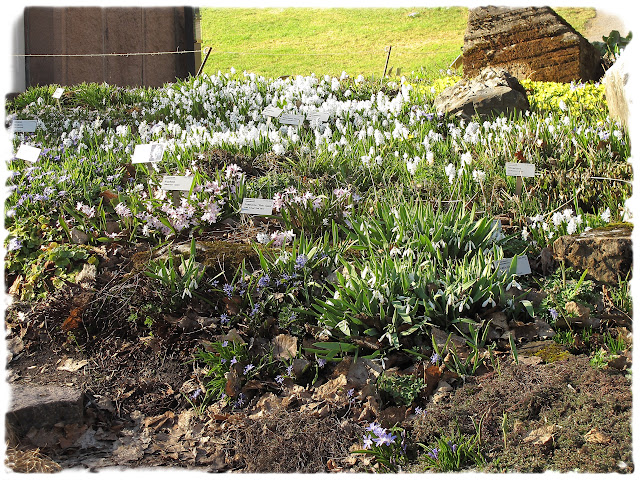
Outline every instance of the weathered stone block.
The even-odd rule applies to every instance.
[[[618,283],[618,277],[624,278],[630,273],[633,258],[632,249],[631,231],[629,227],[624,226],[617,228],[592,230],[578,235],[568,235],[558,238],[553,244],[553,252],[555,260],[564,261],[566,266],[572,267],[579,271],[587,269],[589,277],[602,282],[611,283]]]
[[[77,389],[52,385],[33,386],[25,385],[12,385],[12,393],[11,406],[5,417],[7,423],[17,435],[22,435],[32,428],[50,427],[60,422],[68,424],[83,422],[83,393]]]
[[[499,66],[505,68],[518,79],[528,78],[532,80],[562,82],[598,80],[604,72],[601,66],[601,57],[595,48],[549,7],[536,7],[514,8],[488,6],[470,10],[467,29],[464,39],[463,54],[463,70],[466,77],[476,76],[480,70],[487,66]]]
[[[524,89],[517,79],[510,75],[505,69],[489,67],[483,70],[478,76],[471,79],[464,79],[452,86],[445,89],[434,101],[434,106],[439,113],[449,113],[467,119],[477,114],[482,117],[509,114],[514,111],[521,112],[529,109],[529,103]]]

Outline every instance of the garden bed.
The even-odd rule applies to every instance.
[[[166,466],[218,471],[271,472],[474,470],[508,472],[566,471],[631,472],[631,304],[627,277],[608,285],[556,262],[545,248],[561,237],[630,220],[625,201],[630,195],[629,138],[622,128],[608,119],[601,86],[526,84],[533,110],[520,117],[464,122],[435,113],[433,96],[456,79],[366,80],[362,78],[298,77],[272,81],[251,74],[224,74],[171,83],[160,89],[124,89],[97,84],[68,88],[59,103],[50,97],[55,86],[32,88],[7,105],[9,120],[37,119],[37,131],[12,136],[16,153],[22,143],[41,149],[36,161],[11,158],[6,219],[7,239],[6,282],[13,301],[6,313],[11,388],[45,384],[73,386],[85,394],[85,415],[81,422],[28,429],[27,435],[8,435],[13,469],[136,467]],[[505,162],[535,163],[536,177],[525,179],[522,195],[515,195],[515,178],[506,175]],[[327,122],[312,120],[295,127],[263,112],[268,105],[291,115],[327,114]],[[245,199],[273,200],[271,216],[240,213]],[[137,163],[136,145],[160,144],[164,152],[158,162]],[[188,178],[189,187],[173,195],[164,176]],[[520,274],[517,257],[528,260],[532,273]]]

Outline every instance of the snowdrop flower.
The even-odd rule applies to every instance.
[[[522,286],[514,279],[507,285],[506,290],[508,290],[512,288],[512,287],[518,289],[518,290],[522,290]]]
[[[402,254],[401,250],[394,246],[390,251],[390,256],[393,257],[398,256]]]
[[[611,221],[611,213],[609,208],[607,206],[607,208],[601,215],[602,220],[608,223]]]
[[[428,165],[433,165],[434,161],[434,155],[432,151],[428,151],[426,154],[426,160]]]
[[[407,160],[407,169],[412,176],[416,173],[418,165],[418,160],[416,160],[412,162],[411,160]]]
[[[472,161],[472,157],[471,153],[467,152],[465,152],[461,157],[461,162],[463,167],[467,165],[470,165]]]
[[[449,163],[445,168],[445,173],[448,177],[449,179],[449,183],[452,184],[456,174],[456,170],[453,164]]]
[[[478,170],[474,169],[472,173],[473,178],[476,182],[481,183],[485,180],[486,176],[486,173],[480,170]]]

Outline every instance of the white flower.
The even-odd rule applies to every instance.
[[[268,244],[271,239],[270,235],[269,235],[265,233],[258,233],[257,236],[257,241],[262,244]]]
[[[456,174],[456,170],[453,164],[449,163],[445,168],[445,174],[448,176],[450,184],[452,184]]]
[[[434,155],[432,151],[428,151],[426,154],[426,158],[428,165],[433,165],[434,161]]]
[[[131,212],[129,208],[124,204],[121,201],[115,208],[115,212],[121,217],[129,217],[131,216]]]
[[[514,279],[507,285],[506,290],[508,290],[512,288],[512,287],[518,289],[518,290],[522,290],[522,286]]]
[[[408,160],[406,166],[407,164],[407,169],[411,175],[415,175],[418,165],[418,161],[413,162],[410,160]]]
[[[480,170],[478,170],[474,169],[472,173],[473,178],[476,182],[481,183],[485,180],[486,176],[486,173]]]
[[[558,106],[560,110],[564,112],[565,111],[567,110],[567,107],[564,101],[562,100],[561,99],[558,103]]]
[[[471,153],[467,152],[465,152],[461,157],[462,166],[470,165],[472,161],[472,157]]]
[[[390,251],[390,256],[393,257],[401,255],[401,250],[394,246]]]
[[[526,242],[530,234],[529,233],[526,227],[523,227],[522,232],[522,240]]]
[[[576,232],[577,228],[577,224],[575,220],[575,218],[571,218],[567,226],[567,233],[570,235],[574,234]]]
[[[602,220],[608,223],[611,221],[611,213],[609,208],[607,208],[601,215]]]

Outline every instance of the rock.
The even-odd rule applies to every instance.
[[[632,250],[631,227],[624,225],[619,227],[589,230],[578,235],[566,235],[559,238],[553,243],[553,256],[558,261],[564,261],[565,265],[579,271],[588,270],[588,277],[604,283],[616,284],[619,277],[624,278],[631,272],[633,254]]]
[[[463,48],[463,70],[465,76],[470,77],[478,74],[481,69],[487,66],[496,66],[505,68],[518,79],[530,79],[536,81],[563,82],[598,80],[604,72],[601,65],[601,58],[597,50],[559,15],[549,7],[536,7],[514,8],[488,6],[470,10]]]
[[[610,118],[618,122],[625,127],[628,128],[629,113],[632,102],[630,89],[628,87],[630,73],[633,62],[629,52],[630,43],[615,62],[607,71],[604,77],[603,82],[605,89],[605,96],[608,108]]]
[[[524,89],[517,79],[511,75],[506,69],[489,67],[485,69],[477,76],[471,79],[464,79],[442,91],[435,99],[434,106],[438,113],[449,113],[462,118],[469,119],[476,114],[482,117],[495,116],[502,114],[509,114],[514,111],[522,112],[528,110],[530,106]]]
[[[83,422],[83,392],[74,388],[51,385],[35,386],[13,384],[11,405],[5,416],[5,420],[18,436],[22,436],[32,428],[51,427],[58,423],[71,424],[79,424]]]
[[[621,371],[625,370],[631,366],[631,362],[630,353],[627,351],[622,354],[611,356],[607,362],[607,367]]]
[[[358,389],[362,388],[368,383],[369,379],[369,372],[365,363],[362,359],[358,359],[357,361],[352,363],[347,374],[347,380],[350,385]]]
[[[543,319],[536,318],[534,324],[537,330],[537,337],[543,340],[552,338],[556,333],[550,325],[542,320]]]
[[[89,236],[84,232],[76,228],[72,228],[70,232],[71,240],[72,243],[77,244],[87,244],[89,240]]]
[[[310,366],[310,362],[305,358],[297,358],[292,362],[293,368],[293,373],[296,378],[300,378]]]

